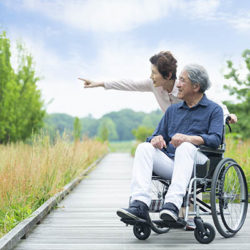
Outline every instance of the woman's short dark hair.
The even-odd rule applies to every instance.
[[[177,60],[175,59],[170,51],[161,51],[160,53],[156,54],[150,58],[150,62],[157,67],[157,68],[159,72],[163,77],[163,78],[167,78],[168,77],[170,72],[172,73],[172,77],[171,78],[172,80],[176,80]]]

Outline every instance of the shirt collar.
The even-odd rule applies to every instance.
[[[192,108],[196,107],[200,105],[201,106],[207,106],[208,104],[208,100],[205,93],[204,95],[203,93],[203,96],[201,100],[194,106]],[[180,102],[179,108],[189,108],[186,103],[187,102],[184,101]]]

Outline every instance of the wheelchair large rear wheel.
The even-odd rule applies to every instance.
[[[242,169],[234,160],[229,158],[225,158],[219,162],[214,172],[212,180],[211,191],[210,196],[212,215],[214,223],[218,231],[223,237],[227,238],[231,237],[237,233],[241,228],[244,223],[246,217],[248,204],[248,193],[246,179],[244,173]]]

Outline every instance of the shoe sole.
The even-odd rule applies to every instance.
[[[184,229],[186,230],[184,231],[194,231],[196,227],[189,227],[187,225]]]
[[[179,218],[175,216],[175,214],[170,211],[166,210],[168,211],[162,211],[160,214],[160,218],[163,220],[171,222],[176,222],[178,219]]]
[[[125,219],[131,219],[138,220],[142,220],[142,219],[134,215],[123,209],[120,209],[117,211],[117,215],[122,218]]]

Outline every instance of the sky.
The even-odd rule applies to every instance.
[[[103,81],[125,79],[141,80],[149,78],[151,72],[149,58],[153,55],[163,50],[170,50],[178,61],[178,75],[186,64],[195,63],[203,65],[208,71],[212,84],[209,95],[221,100],[228,100],[232,99],[223,88],[223,84],[231,84],[223,78],[223,72],[226,72],[226,60],[233,60],[236,66],[242,67],[243,63],[241,55],[244,50],[250,48],[250,1],[245,0],[84,0],[0,0],[0,31],[6,31],[7,37],[11,40],[12,62],[16,66],[16,42],[23,42],[28,52],[32,54],[37,75],[42,77],[38,84],[48,113],[64,113],[81,118],[90,115],[99,118],[106,113],[128,108],[138,111],[151,112],[159,107],[152,93],[129,92],[110,90],[106,90],[102,88],[84,89],[82,82],[76,78],[81,77],[97,81]],[[244,75],[244,67],[240,70]]]

